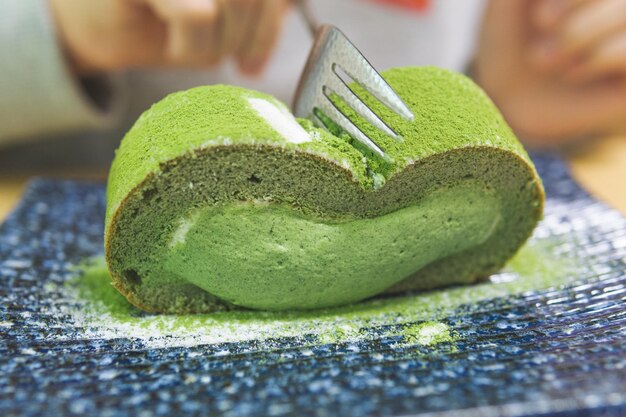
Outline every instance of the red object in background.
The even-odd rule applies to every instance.
[[[388,4],[393,6],[400,7],[416,11],[423,12],[429,9],[431,5],[431,0],[372,0],[375,2]]]

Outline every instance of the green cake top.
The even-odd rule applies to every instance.
[[[378,185],[417,160],[442,152],[458,148],[476,146],[493,146],[514,152],[527,160],[527,155],[489,98],[467,77],[434,67],[414,68],[408,67],[388,70],[382,74],[413,111],[415,115],[414,122],[408,122],[397,116],[356,85],[354,91],[405,139],[398,142],[373,128],[353,113],[340,102],[337,103],[357,124],[367,134],[380,144],[393,162],[387,163],[377,158],[345,136],[338,137],[316,128],[307,120],[298,120],[302,131],[290,126],[290,115],[285,105],[268,95],[232,86],[219,85],[199,87],[172,94],[155,104],[141,116],[125,137],[118,151],[126,156],[122,159],[116,158],[112,166],[107,191],[107,222],[126,195],[150,174],[159,174],[161,164],[199,148],[235,143],[265,143],[322,155],[349,170],[354,180],[359,181],[365,189]],[[270,118],[277,115],[284,119],[278,122],[280,131],[271,122]],[[158,139],[159,146],[152,145]]]
[[[383,174],[387,179],[395,173],[417,160],[454,149],[476,146],[491,146],[514,152],[528,161],[528,155],[489,97],[470,79],[461,74],[434,67],[404,67],[391,69],[383,72],[383,76],[414,113],[414,121],[408,121],[397,115],[379,102],[358,85],[351,86],[357,95],[398,133],[404,139],[398,142],[372,126],[359,116],[346,105],[338,104],[345,114],[352,120],[390,156],[393,161],[390,165],[376,158],[371,158],[370,167],[373,171]]]
[[[354,177],[367,184],[366,166],[362,160],[363,155],[344,140],[315,127],[309,120],[295,120],[285,105],[269,95],[234,86],[217,85],[198,87],[171,94],[144,112],[124,138],[117,152],[125,154],[125,159],[116,158],[111,168],[107,190],[107,220],[125,196],[149,174],[160,172],[160,164],[196,149],[233,143],[242,144],[275,144],[286,148],[303,149],[319,154],[336,161],[351,171]],[[284,136],[261,115],[263,111],[282,118],[283,125],[295,124],[301,131],[289,125],[285,130],[300,136],[299,140]],[[160,146],[152,146],[158,137]]]

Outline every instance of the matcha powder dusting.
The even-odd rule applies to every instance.
[[[455,336],[446,323],[446,317],[452,316],[459,307],[479,301],[567,283],[577,267],[576,259],[555,260],[540,255],[547,250],[544,242],[532,241],[523,248],[504,271],[485,283],[401,296],[380,298],[338,308],[309,311],[287,312],[264,312],[245,309],[193,315],[156,315],[143,312],[132,305],[111,286],[109,273],[102,258],[91,259],[80,267],[77,276],[63,290],[67,296],[75,325],[88,329],[87,337],[104,338],[132,337],[141,339],[147,347],[193,346],[203,344],[216,344],[256,340],[294,338],[304,344],[344,343],[390,337],[400,345],[434,346],[438,344],[454,342]]]

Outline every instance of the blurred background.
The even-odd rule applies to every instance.
[[[15,205],[28,179],[38,175],[104,180],[115,150],[123,136],[142,111],[171,92],[205,84],[235,84],[272,94],[290,104],[313,38],[291,0],[0,0],[0,219]],[[568,160],[576,178],[592,193],[626,213],[626,24],[626,0],[309,0],[308,5],[318,21],[338,25],[378,70],[404,65],[434,65],[466,73],[487,91],[529,150],[559,152]]]

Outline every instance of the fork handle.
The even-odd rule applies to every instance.
[[[301,15],[305,21],[310,33],[314,38],[319,27],[319,23],[313,14],[308,0],[292,0],[292,2],[298,9]]]

